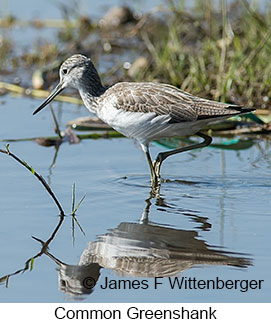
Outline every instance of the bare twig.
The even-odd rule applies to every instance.
[[[41,183],[52,198],[57,206],[60,212],[60,215],[64,216],[64,211],[62,208],[62,207],[59,202],[54,193],[43,177],[39,174],[30,166],[24,161],[22,160],[14,154],[9,150],[9,145],[7,145],[5,150],[0,149],[0,153],[6,154],[14,159],[19,163],[29,170]]]
[[[12,276],[18,275],[19,273],[23,273],[28,270],[32,271],[35,259],[42,256],[44,254],[48,254],[48,248],[50,243],[54,239],[62,224],[64,220],[65,216],[64,212],[61,206],[54,193],[49,186],[42,176],[38,174],[35,170],[24,161],[18,157],[9,150],[9,145],[6,145],[6,150],[0,149],[0,153],[6,154],[14,159],[19,163],[29,170],[41,183],[49,194],[52,197],[60,212],[60,215],[58,223],[49,238],[45,241],[42,240],[36,237],[32,236],[32,238],[41,243],[42,247],[40,251],[35,255],[27,259],[23,268],[19,269],[12,273],[4,276],[0,278],[0,283],[5,283],[6,287],[8,287],[9,278]],[[75,193],[73,190],[72,214],[72,218],[78,225],[81,231],[84,233],[82,228],[76,218],[75,213],[79,207],[84,198],[84,196],[75,208]]]
[[[45,242],[40,239],[33,236],[31,237],[42,244],[42,248],[41,248],[40,252],[26,260],[25,264],[23,268],[19,269],[12,273],[4,276],[0,278],[0,283],[5,282],[7,288],[8,286],[9,278],[12,276],[19,275],[17,274],[23,273],[29,269],[31,270],[33,269],[34,261],[37,258],[41,257],[44,253],[46,254],[50,243],[54,238],[56,234],[60,228],[64,219],[64,214],[60,214],[59,222],[58,223],[51,235]],[[1,149],[0,151],[3,152]]]
[[[63,137],[60,130],[59,125],[54,112],[53,107],[52,109],[51,103],[49,106],[53,119],[55,126],[55,131],[57,135],[58,135],[60,139],[63,139]]]

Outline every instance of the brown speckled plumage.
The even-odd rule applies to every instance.
[[[170,123],[193,121],[218,117],[238,115],[240,113],[251,110],[237,105],[232,105],[199,98],[170,85],[150,82],[146,83],[135,83],[121,82],[123,83],[118,83],[105,91],[104,95],[108,96],[113,95],[117,97],[117,102],[115,107],[126,111],[141,112],[145,113],[154,112],[158,115],[170,115]]]

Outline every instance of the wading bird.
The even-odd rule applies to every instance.
[[[60,82],[49,96],[33,113],[34,115],[41,110],[66,88],[70,87],[78,90],[87,109],[95,114],[102,120],[124,136],[135,139],[139,142],[146,156],[150,170],[152,186],[159,184],[161,164],[167,157],[182,152],[207,146],[213,141],[211,137],[198,131],[206,124],[233,116],[250,112],[255,109],[212,101],[194,96],[171,85],[151,82],[120,82],[108,88],[103,86],[97,71],[90,58],[77,53],[64,61],[60,68]],[[159,153],[153,163],[149,151],[149,143],[154,140],[176,136],[186,136],[195,134],[203,138],[203,142],[185,147]]]

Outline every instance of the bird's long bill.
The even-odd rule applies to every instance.
[[[59,93],[63,91],[65,87],[64,87],[62,83],[59,83],[53,91],[46,99],[33,113],[33,115],[34,115],[40,111],[54,99]]]

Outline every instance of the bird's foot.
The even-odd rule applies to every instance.
[[[152,191],[155,197],[157,194],[155,193],[159,192],[160,193],[161,180],[160,173],[160,164],[157,163],[157,159],[153,164],[153,173],[152,177],[151,182]]]
[[[162,160],[163,160],[161,155],[159,153],[158,155],[154,162],[153,163],[153,169],[158,182],[161,182],[160,170],[161,168]]]
[[[159,198],[160,196],[160,190],[161,184],[160,180],[152,178],[151,183],[151,189],[150,194],[151,198]]]

